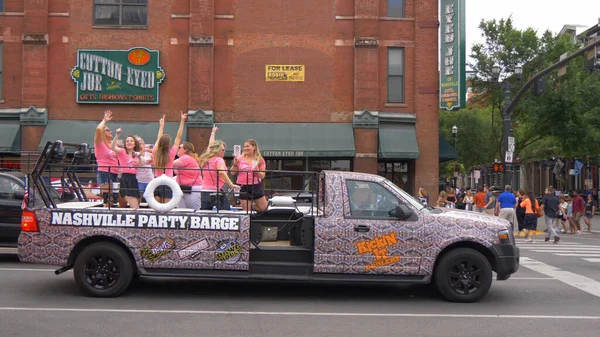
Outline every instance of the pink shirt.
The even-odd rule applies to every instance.
[[[183,163],[183,165],[175,169],[175,171],[177,174],[176,180],[180,185],[197,186],[202,186],[203,179],[200,171],[198,162],[192,157],[188,155],[183,155],[176,161],[179,163]]]
[[[240,185],[253,185],[262,182],[255,170],[261,171],[265,170],[266,166],[265,162],[259,163],[256,161],[247,162],[242,155],[236,158],[239,172],[238,171],[237,184]]]
[[[98,145],[94,145],[96,159],[98,167],[98,171],[109,172],[109,166],[110,168],[110,173],[118,174],[119,170],[117,166],[119,166],[116,155],[103,141]]]
[[[202,184],[202,191],[206,190],[217,191],[217,180],[218,172],[216,171],[218,166],[225,166],[224,158],[220,157],[214,157],[209,159],[207,163],[202,167],[204,171],[203,172],[203,176],[204,176]],[[218,186],[221,190],[225,184],[224,180],[219,176],[218,179]]]
[[[165,174],[170,177],[173,177],[173,162],[175,157],[178,150],[178,148],[174,146],[170,149],[169,154],[169,158],[167,164],[165,165],[166,169],[166,170]],[[163,169],[161,168],[155,168],[155,177],[160,177],[163,173]],[[156,146],[153,150],[153,157],[156,158]]]
[[[137,174],[138,169],[137,168],[137,167],[139,163],[139,158],[138,156],[132,157],[128,155],[126,150],[122,149],[117,154],[121,168],[121,172],[124,173],[133,174]]]

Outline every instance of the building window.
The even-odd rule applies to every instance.
[[[3,43],[0,43],[0,100],[3,100]]]
[[[4,0],[0,0],[0,12],[4,12]]]
[[[378,162],[378,175],[384,177],[408,193],[409,193],[413,190],[411,172],[411,165],[412,161],[397,161],[393,162]]]
[[[388,90],[387,101],[390,103],[405,103],[404,92],[404,48],[389,48],[388,51]]]
[[[147,26],[147,0],[94,0],[94,12],[93,25],[98,26]]]
[[[389,17],[397,17],[401,18],[405,17],[405,11],[404,13],[405,5],[405,1],[403,0],[388,0],[387,15]]]

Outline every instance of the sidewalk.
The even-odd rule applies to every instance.
[[[583,217],[581,218],[580,222],[582,230],[582,234],[589,235],[600,235],[600,215],[595,215],[592,219],[592,232],[587,232],[587,226],[584,222]],[[544,217],[538,218],[537,235],[544,235],[547,228],[545,219],[545,215]],[[562,229],[562,225],[560,223],[556,226],[559,230]],[[524,233],[522,231],[518,236],[524,237]],[[516,232],[514,236],[517,236]],[[563,234],[562,232],[558,234]],[[570,235],[569,233],[565,235]]]

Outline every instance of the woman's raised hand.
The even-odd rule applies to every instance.
[[[106,122],[110,121],[111,119],[112,121],[112,112],[111,110],[107,110],[104,112],[104,116],[103,120]]]
[[[120,127],[116,130],[116,134],[119,135],[121,134],[123,130],[122,131],[122,127]]]
[[[159,124],[160,126],[164,126],[165,120],[165,116],[163,113],[163,115],[159,120]]]
[[[181,119],[181,121],[185,122],[187,118],[187,113],[185,113],[182,111],[180,111]]]
[[[215,124],[212,129],[212,133],[215,134],[216,134],[217,130],[218,132],[218,128]]]

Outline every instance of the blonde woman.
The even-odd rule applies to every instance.
[[[254,209],[260,212],[265,212],[268,206],[263,187],[262,182],[266,174],[266,163],[260,152],[257,142],[253,139],[245,140],[243,153],[239,156],[234,158],[233,164],[231,168],[233,175],[238,174],[237,183],[240,187],[240,198],[242,207],[244,211],[252,210],[252,204],[254,204]]]
[[[147,146],[144,141],[140,136],[136,135],[134,136],[137,140],[139,145],[139,166],[138,171],[136,175],[138,182],[138,187],[142,196],[145,191],[148,184],[154,177],[154,174],[152,168],[153,161],[152,152]]]
[[[222,188],[227,185],[235,190],[239,190],[239,186],[233,183],[227,175],[227,167],[223,158],[226,148],[226,144],[220,140],[216,140],[210,143],[206,151],[200,156],[199,160],[202,171],[203,177],[201,199],[201,210],[211,210],[214,206],[220,210],[230,210],[231,208],[228,200],[221,192]],[[214,203],[211,200],[211,195],[217,192],[217,197]],[[211,135],[211,139],[214,137],[215,129]]]
[[[438,198],[436,202],[436,206],[439,207],[445,207],[446,203],[446,193],[445,191],[441,191],[439,194]]]
[[[187,117],[186,113],[181,112],[181,116],[179,128],[174,142],[172,142],[171,138],[168,134],[164,134],[165,114],[159,121],[159,129],[156,142],[153,149],[153,165],[155,169],[155,176],[158,177],[164,174],[170,177],[173,177],[173,164],[175,156],[178,152],[181,139],[183,135],[184,125]],[[158,196],[158,202],[168,202],[172,197],[172,192],[170,188],[163,185],[155,190],[155,197]]]
[[[463,200],[463,201],[465,205],[465,209],[468,211],[473,211],[474,201],[474,197],[470,188],[468,188],[466,192],[466,194]]]
[[[176,180],[181,186],[184,193],[178,207],[181,208],[191,208],[196,210],[200,209],[201,203],[201,198],[202,178],[199,163],[199,158],[195,151],[194,145],[189,142],[183,142],[179,147],[177,154],[178,159],[173,162],[173,166],[177,175]],[[188,191],[186,187],[191,187]]]

